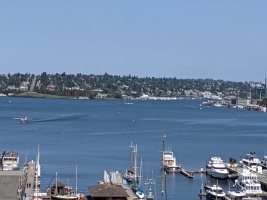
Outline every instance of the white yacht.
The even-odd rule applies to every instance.
[[[238,185],[242,187],[242,188],[246,193],[248,195],[255,195],[262,194],[261,184],[260,183],[257,178],[257,174],[250,172],[249,169],[243,169],[243,172],[241,173],[239,173],[238,181]]]
[[[263,159],[262,161],[261,159],[261,165],[262,167],[267,168],[267,156],[265,155]]]
[[[2,170],[19,170],[19,154],[15,152],[11,151],[12,152],[6,152],[4,151],[1,156],[1,164]]]
[[[176,158],[174,156],[173,151],[172,151],[168,149],[166,149],[165,151],[164,149],[163,155],[164,165],[164,169],[168,172],[174,172],[181,169],[181,166],[176,164]]]
[[[232,200],[244,200],[242,199],[246,197],[246,193],[244,189],[239,185],[237,183],[237,179],[235,183],[233,186],[230,186],[229,191],[226,192],[226,196],[230,198]]]
[[[261,162],[255,153],[254,151],[254,153],[250,153],[245,155],[244,157],[240,162],[240,164],[244,167],[242,168],[247,168],[253,171],[257,171],[258,165],[262,163]]]
[[[217,156],[213,156],[212,158],[211,156],[211,161],[207,162],[206,167],[207,174],[215,178],[224,179],[228,178],[229,173],[228,169],[227,169],[225,164],[224,164],[222,159],[221,158]]]
[[[214,199],[219,200],[224,200],[226,196],[226,195],[222,188],[217,185],[215,185],[208,187],[208,189],[206,191],[206,195],[207,199],[216,200]]]

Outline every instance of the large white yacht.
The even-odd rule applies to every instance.
[[[244,167],[242,168],[247,168],[253,171],[257,171],[258,165],[262,163],[261,162],[255,153],[254,151],[254,153],[250,153],[245,155],[244,157],[240,162],[240,164]]]
[[[228,178],[229,172],[226,167],[226,166],[221,158],[217,156],[213,156],[209,162],[207,162],[206,167],[207,174],[215,178],[224,179]]]
[[[4,151],[1,156],[1,164],[2,170],[19,170],[19,154],[15,152],[11,151],[12,152],[6,152]]]
[[[169,150],[171,149],[166,149],[165,151],[164,149],[163,155],[164,165],[164,169],[168,172],[175,172],[176,170],[180,170],[181,168],[181,166],[176,163],[176,158],[174,156],[173,151]]]
[[[245,191],[247,195],[253,195],[262,194],[262,192],[261,185],[257,178],[257,174],[250,172],[249,169],[243,169],[243,172],[241,173],[239,173],[238,181],[238,185],[240,185],[244,191]]]

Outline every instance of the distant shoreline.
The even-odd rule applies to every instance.
[[[71,97],[60,96],[58,95],[44,94],[39,93],[35,92],[25,92],[23,93],[14,95],[14,97],[20,97],[35,98],[46,98],[61,99],[68,99]]]
[[[9,96],[12,97],[16,97],[33,98],[41,98],[58,99],[78,99],[85,100],[83,99],[88,100],[118,100],[114,98],[111,98],[100,99],[96,98],[92,99],[86,98],[79,98],[67,96],[63,96],[47,94],[43,94],[35,92],[23,92],[25,93],[16,94],[13,96]],[[118,99],[121,100],[123,99]]]

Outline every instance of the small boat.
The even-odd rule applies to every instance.
[[[148,200],[153,200],[155,199],[156,189],[155,182],[154,178],[150,178],[152,179],[147,179],[145,183],[145,189],[146,187],[145,194],[145,199]]]
[[[6,152],[4,150],[1,156],[1,166],[2,170],[19,170],[19,154],[16,152],[10,151],[12,152]]]
[[[143,200],[145,199],[145,195],[143,191],[144,190],[142,190],[139,188],[136,193],[136,197],[137,195],[138,199]]]
[[[246,197],[246,193],[243,188],[239,185],[237,184],[237,180],[233,186],[230,186],[229,191],[226,192],[226,196],[230,198],[232,200],[241,200]]]
[[[224,200],[226,196],[226,195],[222,188],[217,185],[215,185],[208,187],[208,189],[206,191],[206,195],[207,199],[214,200]]]
[[[257,178],[257,174],[250,172],[249,169],[243,169],[243,172],[241,173],[239,173],[238,182],[237,184],[246,192],[246,195],[257,195],[262,194],[261,184],[260,183]]]
[[[215,178],[224,179],[228,178],[229,172],[226,167],[226,166],[221,158],[217,156],[213,156],[212,158],[211,156],[211,161],[207,162],[206,167],[207,174]]]

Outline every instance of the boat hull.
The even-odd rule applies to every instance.
[[[207,174],[213,177],[214,178],[223,179],[227,179],[228,177],[228,173],[220,173],[212,171],[207,170]]]
[[[54,200],[76,200],[79,198],[76,196],[72,196],[62,195],[58,195],[56,196],[51,196],[51,199]]]
[[[206,195],[207,199],[212,200],[225,200],[225,196],[218,196],[220,195],[216,196],[210,193],[207,193],[207,197]]]

